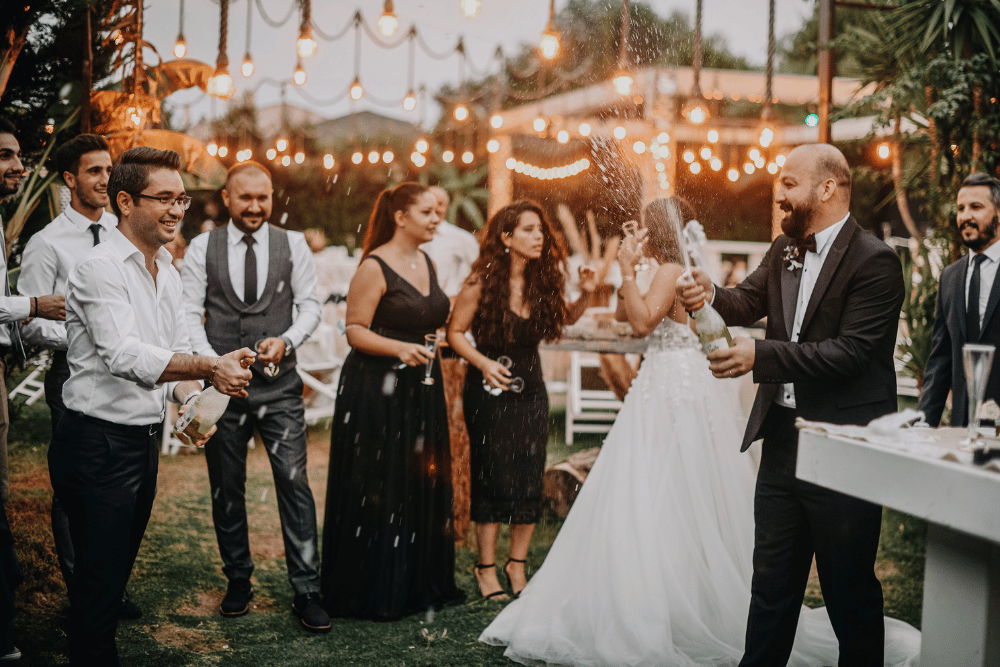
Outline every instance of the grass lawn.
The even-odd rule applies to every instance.
[[[280,528],[267,455],[259,446],[248,457],[247,497],[255,571],[255,594],[251,614],[235,619],[222,619],[217,609],[226,588],[212,526],[206,465],[198,452],[161,458],[158,495],[129,589],[145,615],[138,621],[122,621],[117,635],[124,665],[273,667],[277,665],[440,666],[509,665],[500,648],[480,644],[476,638],[502,608],[502,603],[481,601],[471,571],[476,556],[469,546],[458,548],[456,568],[459,585],[469,594],[470,603],[427,616],[414,616],[391,624],[336,619],[328,636],[304,633],[290,611],[292,592],[286,577]],[[26,580],[18,592],[19,617],[15,636],[27,666],[66,664],[66,594],[57,565],[49,526],[50,490],[45,455],[49,438],[48,410],[43,401],[24,408],[19,398],[13,407],[10,437],[11,499],[7,508]],[[917,519],[886,509],[877,569],[885,592],[887,614],[920,626],[925,526]],[[322,522],[330,431],[311,428],[308,472]],[[571,449],[566,447],[562,434],[563,414],[553,411],[549,458],[557,462],[573,451],[599,445],[600,437],[580,437]],[[540,523],[529,556],[529,572],[539,567],[559,530],[559,521]],[[807,604],[823,604],[815,575],[807,592]],[[509,548],[503,531],[497,557],[502,561]]]

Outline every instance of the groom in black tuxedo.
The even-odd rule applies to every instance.
[[[764,438],[756,490],[754,570],[743,667],[786,665],[791,649],[814,553],[826,606],[840,644],[840,667],[882,667],[884,630],[882,588],[873,571],[881,525],[881,507],[796,479],[795,472],[798,438],[795,417],[837,424],[862,424],[896,410],[896,382],[892,356],[904,289],[900,262],[894,251],[862,228],[849,213],[851,177],[846,158],[831,145],[816,144],[797,147],[786,157],[773,198],[784,214],[782,230],[758,268],[734,289],[716,289],[703,271],[694,269],[693,280],[680,278],[677,291],[686,308],[693,311],[707,298],[728,324],[745,326],[767,316],[766,339],[734,338],[734,346],[707,355],[715,377],[730,377],[752,372],[754,381],[760,384],[741,448],[745,451],[754,440]]]
[[[919,406],[932,426],[939,425],[949,390],[953,395],[950,425],[968,426],[968,401],[962,353],[964,343],[985,343],[1000,347],[1000,317],[994,317],[1000,298],[1000,281],[996,280],[1000,256],[998,228],[998,212],[1000,208],[1000,181],[980,171],[967,177],[960,188],[957,199],[957,226],[969,253],[945,269],[940,276],[931,351],[926,366]],[[984,398],[1000,402],[1000,372],[992,370],[988,379]]]

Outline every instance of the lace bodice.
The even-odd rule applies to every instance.
[[[682,350],[694,348],[699,348],[699,342],[697,336],[688,325],[677,323],[666,316],[649,335],[648,339],[648,351],[663,350]]]

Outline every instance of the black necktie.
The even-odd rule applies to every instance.
[[[257,299],[257,262],[255,253],[253,247],[255,241],[252,235],[246,234],[243,240],[247,247],[245,259],[245,272],[244,279],[245,283],[244,300],[247,305],[255,303]]]
[[[99,231],[101,227],[100,225],[95,223],[89,226],[89,228],[93,235],[93,245],[96,246],[101,242],[100,239]]]
[[[977,254],[973,259],[974,266],[968,292],[967,323],[967,340],[974,342],[980,339],[980,267],[982,263],[986,258],[984,254]]]

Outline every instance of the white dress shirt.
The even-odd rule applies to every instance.
[[[980,329],[982,329],[987,305],[1000,262],[1000,242],[995,242],[980,253],[986,258],[980,265],[980,284],[979,305]],[[968,265],[966,273],[965,290],[966,309],[968,313],[968,306],[969,288],[971,284],[974,265],[972,260],[978,254],[970,252],[967,259]]]
[[[287,231],[292,264],[292,293],[296,316],[290,328],[281,335],[288,338],[294,348],[299,347],[314,331],[321,319],[321,308],[316,295],[316,278],[312,255],[304,236],[301,232]],[[207,283],[206,259],[209,233],[203,233],[193,239],[186,250],[183,269],[183,310],[193,348],[198,355],[218,356],[209,343],[204,327],[205,302]],[[230,221],[227,227],[227,239],[229,275],[233,289],[240,298],[244,293],[244,271],[247,246],[244,242],[244,234]],[[253,234],[257,268],[258,299],[266,285],[269,267],[269,224],[264,224]]]
[[[434,238],[421,246],[434,262],[439,284],[447,296],[454,297],[459,293],[465,280],[471,273],[472,265],[478,257],[480,244],[474,235],[442,219],[436,228]]]
[[[814,288],[834,240],[850,216],[850,213],[840,221],[815,234],[816,251],[806,251],[803,263],[792,331],[790,338],[791,342],[798,342],[804,317]],[[796,408],[793,383],[784,383],[778,395],[775,402],[785,407]]]
[[[11,345],[11,337],[9,325],[29,317],[31,309],[31,301],[29,297],[11,296],[7,272],[8,271],[4,252],[0,252],[0,269],[3,273],[3,289],[0,295],[0,325],[5,325],[0,327],[0,345],[7,346]],[[2,220],[0,220],[0,251],[5,243]]]
[[[154,258],[159,272],[155,281],[147,269],[143,254],[117,228],[110,231],[106,240],[90,250],[70,273],[66,296],[66,325],[69,343],[67,357],[71,374],[64,386],[63,397],[67,409],[122,425],[141,425],[163,422],[165,398],[172,400],[175,382],[159,383],[159,379],[174,353],[191,353],[187,329],[183,320],[181,306],[182,287],[179,275],[172,266],[170,253],[161,247]]]
[[[67,207],[62,213],[29,239],[22,254],[21,271],[18,281],[18,290],[21,295],[38,297],[53,294],[65,294],[69,274],[79,260],[87,254],[94,245],[94,239],[90,227],[93,223],[100,225],[99,236],[103,242],[118,223],[116,216],[105,211],[96,223],[71,207]],[[36,318],[21,328],[22,339],[26,342],[57,350],[67,350],[66,326],[64,322]]]

